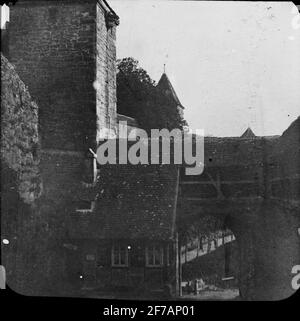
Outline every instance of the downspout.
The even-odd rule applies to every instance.
[[[178,168],[177,166],[177,174],[176,181],[175,194],[173,208],[173,214],[172,223],[171,236],[173,240],[175,233],[176,229],[177,231],[176,226],[177,208],[178,198],[179,186],[180,170],[179,166]]]
[[[173,241],[175,244],[175,281],[176,295],[182,296],[181,289],[181,280],[182,276],[181,261],[180,256],[181,254],[179,240],[178,232],[176,226],[177,209],[178,197],[179,187],[180,169],[178,166],[177,168],[176,185],[175,190],[175,194],[173,208],[173,217],[172,224],[171,237]]]

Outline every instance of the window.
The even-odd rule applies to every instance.
[[[161,246],[153,245],[151,246],[147,246],[146,249],[146,266],[152,267],[161,266],[163,265],[163,249]]]
[[[127,245],[113,245],[112,250],[112,266],[122,266],[127,267],[128,265],[128,249]]]
[[[82,200],[80,201],[78,201],[76,205],[76,212],[88,213],[93,211],[94,207],[94,202]]]

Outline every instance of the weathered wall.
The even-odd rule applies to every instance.
[[[48,236],[44,238],[48,258],[44,260],[45,268],[45,281],[51,283],[56,280],[52,287],[53,295],[67,286],[60,278],[66,276],[64,242],[68,243],[69,236],[67,227],[70,219],[76,215],[81,216],[76,210],[78,202],[94,200],[95,196],[93,192],[93,183],[95,176],[95,162],[87,152],[89,148],[96,149],[99,132],[109,118],[112,127],[116,121],[115,108],[115,35],[116,24],[108,24],[106,19],[110,9],[104,6],[103,2],[94,0],[30,1],[19,0],[16,5],[11,7],[8,35],[9,58],[16,65],[16,70],[29,89],[33,97],[38,103],[38,128],[41,147],[39,168],[44,189],[37,205],[38,211],[45,221],[43,231]],[[112,13],[110,21],[118,18]],[[35,292],[42,291],[39,285]],[[44,290],[48,292],[50,283]]]
[[[96,124],[96,112],[95,91],[92,84],[95,79],[95,27],[96,7],[94,1],[84,1],[80,2],[60,1],[59,5],[53,1],[19,1],[10,9],[9,42],[9,59],[16,67],[17,72],[29,88],[32,95],[39,105],[39,126],[41,138],[42,148],[49,148],[73,150],[81,150],[95,144]]]
[[[15,69],[1,53],[1,88],[2,92],[1,97],[1,161],[5,163],[8,167],[18,174],[18,191],[23,201],[30,204],[39,196],[41,189],[39,178],[39,172],[38,141],[39,137],[38,132],[38,108],[35,102],[33,102],[29,93],[25,85],[16,72]]]
[[[169,255],[169,262],[173,262],[174,258],[171,250],[167,255],[167,247],[170,243],[157,240],[157,244],[163,248],[164,253],[163,266],[154,268],[146,266],[145,253],[145,246],[152,244],[146,239],[124,239],[114,240],[108,239],[104,240],[98,239],[95,243],[95,239],[73,240],[73,247],[70,247],[67,251],[68,264],[67,265],[69,282],[78,284],[82,283],[83,286],[101,289],[116,294],[116,291],[122,288],[131,288],[131,291],[141,292],[152,289],[162,289],[167,282],[173,282],[172,278],[174,270],[172,263],[168,264],[167,258]],[[130,249],[128,253],[128,267],[124,269],[124,267],[112,267],[111,263],[112,249],[112,245],[118,243],[130,245]],[[87,258],[88,255],[93,255],[93,260]],[[84,276],[81,281],[79,277],[80,275]]]
[[[104,127],[115,126],[116,118],[116,73],[115,62],[116,58],[115,37],[115,26],[108,27],[105,16],[107,12],[96,0],[74,1],[63,0],[58,3],[49,0],[47,1],[20,1],[11,8],[11,13],[9,29],[9,59],[14,64],[20,76],[28,86],[32,95],[40,106],[39,119],[42,148],[50,148],[72,150],[87,150],[90,146],[95,150],[97,131]]]
[[[300,130],[300,116],[284,132],[273,147],[267,159],[268,163],[267,171],[268,197],[260,212],[261,221],[259,221],[261,234],[257,233],[258,248],[260,248],[257,264],[257,268],[258,276],[256,284],[264,298],[282,299],[287,297],[294,293],[291,284],[292,276],[291,271],[293,266],[300,264],[300,237],[297,230],[300,226]],[[266,275],[270,289],[266,290],[264,286]]]
[[[38,107],[31,97],[26,87],[16,72],[14,68],[1,53],[1,236],[9,241],[8,245],[1,243],[1,259],[7,273],[7,284],[14,290],[21,293],[26,287],[29,293],[41,280],[41,267],[43,258],[40,250],[44,248],[41,242],[39,248],[35,247],[36,242],[40,242],[40,229],[42,225],[42,220],[35,206],[42,190],[39,167],[38,126]]]
[[[115,61],[116,57],[115,40],[115,24],[108,26],[106,17],[108,13],[96,0],[71,1],[65,0],[58,2],[48,0],[46,1],[20,1],[11,8],[11,15],[9,33],[9,57],[16,65],[17,70],[30,89],[33,95],[39,103],[39,129],[42,150],[41,159],[41,171],[44,184],[44,198],[58,208],[65,208],[68,203],[72,203],[76,208],[76,202],[82,200],[81,193],[85,193],[83,182],[92,183],[95,169],[95,162],[88,155],[88,148],[96,149],[98,136],[101,129],[107,125],[106,120],[110,119],[112,127],[116,121],[115,106]]]
[[[205,163],[206,167],[203,174],[199,177],[181,177],[181,186],[180,215],[182,220],[191,213],[190,222],[204,215],[211,215],[234,232],[239,248],[239,287],[242,298],[250,300],[273,300],[284,299],[294,293],[291,284],[292,277],[291,273],[292,267],[300,262],[300,242],[297,230],[300,226],[299,207],[300,194],[299,179],[300,132],[299,127],[300,117],[280,137],[240,139],[220,138],[207,138],[205,148]]]
[[[100,132],[102,128],[106,128],[110,130],[115,131],[117,121],[116,106],[116,28],[107,28],[105,17],[105,13],[102,7],[97,3],[96,20],[97,23],[96,28],[96,87],[97,91],[96,95],[97,105],[97,125],[98,127],[97,140],[99,139],[101,134]]]
[[[251,285],[253,288],[253,298],[261,300],[279,300],[287,298],[295,292],[291,285],[293,275],[291,273],[293,266],[299,264],[300,260],[300,240],[297,231],[300,222],[299,217],[299,209],[288,208],[284,203],[271,200],[266,200],[257,213],[251,225],[252,234],[253,249],[249,251],[249,241],[245,237],[241,238],[245,254],[248,256],[251,251],[254,255],[253,264],[254,269],[253,281]]]
[[[300,116],[284,132],[272,150],[272,152],[268,159],[269,167],[269,174],[270,196],[285,201],[292,203],[300,199],[300,126]]]

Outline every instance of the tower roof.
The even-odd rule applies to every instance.
[[[247,139],[251,138],[255,138],[256,136],[253,132],[249,126],[244,133],[239,137],[243,138],[247,138]]]
[[[157,87],[165,92],[179,107],[184,108],[181,103],[166,73],[163,73],[157,85]]]

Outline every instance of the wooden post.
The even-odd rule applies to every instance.
[[[175,291],[176,295],[180,295],[179,284],[179,258],[181,254],[180,251],[181,253],[178,243],[178,232],[176,232],[175,241],[175,275]]]
[[[204,249],[203,242],[204,244],[203,238],[204,237],[200,236],[200,250],[203,251]]]
[[[226,243],[224,246],[224,251],[225,259],[224,257],[225,262],[224,267],[225,269],[224,274],[225,272],[225,277],[228,277],[230,273],[230,267],[231,251],[231,243]]]
[[[182,285],[181,287],[182,281],[182,268],[181,253],[179,257],[179,263],[178,261],[179,265],[179,295],[181,298],[182,294]],[[180,240],[178,240],[179,246],[179,248],[181,248],[181,244]]]
[[[180,270],[180,266],[179,259],[181,256],[181,249],[179,246],[178,241],[179,243],[178,236],[178,231],[176,231],[176,227],[177,209],[177,205],[179,189],[180,168],[178,166],[177,168],[176,191],[175,194],[174,203],[173,214],[172,231],[172,235],[175,235],[175,250],[174,248],[175,254],[175,291],[176,295],[180,295],[180,292],[181,284],[179,285],[180,279],[179,281]]]

